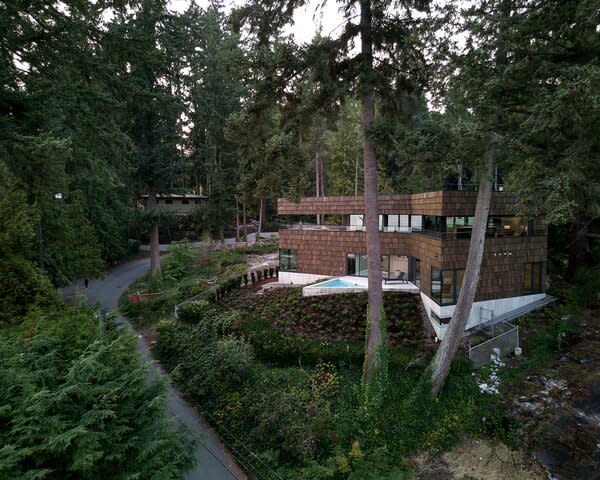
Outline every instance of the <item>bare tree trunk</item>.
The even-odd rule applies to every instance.
[[[265,209],[265,199],[261,197],[260,201],[259,212],[259,221],[256,241],[259,237],[262,232],[263,225],[266,207]]]
[[[247,224],[246,207],[246,203],[243,203],[242,207],[243,215],[243,236],[245,241],[247,241]]]
[[[236,198],[235,203],[235,208],[236,226],[235,239],[236,243],[240,241],[240,235],[239,237],[240,227],[239,204],[239,203]]]
[[[467,261],[462,284],[454,313],[442,342],[432,361],[432,393],[435,397],[441,389],[447,377],[453,360],[457,352],[466,327],[475,297],[477,291],[485,245],[485,240],[492,193],[492,186],[496,153],[496,139],[491,135],[484,158],[485,164],[481,169],[478,195],[473,228],[471,236]]]
[[[573,280],[578,269],[585,264],[586,259],[590,251],[589,241],[587,236],[589,229],[590,221],[581,213],[579,212],[575,214],[575,218],[570,227],[570,239],[568,261],[566,275],[567,280]]]
[[[320,178],[319,155],[319,150],[317,147],[317,151],[315,155],[315,189],[316,197],[320,197],[321,196],[320,191]],[[321,218],[320,214],[316,214],[316,221],[317,225],[321,225]]]
[[[319,158],[320,180],[321,184],[320,187],[320,192],[321,196],[325,196],[325,171],[324,164],[325,156],[322,152],[320,156],[319,154]]]
[[[375,149],[366,131],[374,119],[375,96],[371,85],[372,63],[372,45],[371,32],[372,24],[370,0],[362,0],[361,5],[361,51],[366,63],[363,67],[361,116],[364,130],[363,148],[364,174],[365,183],[364,188],[365,218],[368,264],[368,316],[367,341],[363,369],[363,385],[368,386],[373,378],[375,371],[378,367],[388,368],[379,364],[381,359],[377,352],[381,342],[385,340],[385,332],[382,332],[381,317],[383,302],[382,279],[380,252],[379,217],[377,195],[377,161]]]
[[[152,277],[160,273],[160,255],[159,232],[159,227],[157,221],[153,218],[153,224],[150,231],[150,255],[151,263],[150,270]],[[156,191],[154,187],[150,187],[149,191],[147,207],[150,212],[154,212],[157,206]]]
[[[354,190],[354,195],[358,197],[358,183],[359,173],[358,175],[359,169],[359,156],[357,152],[356,156],[355,165],[355,171]]]

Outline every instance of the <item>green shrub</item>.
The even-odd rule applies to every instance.
[[[115,334],[102,339],[98,335],[98,323],[91,312],[71,309],[53,315],[25,319],[18,335],[8,334],[5,329],[0,336],[0,425],[0,444],[5,447],[0,457],[1,478],[180,478],[193,461],[192,445],[180,437],[166,417],[164,385],[141,363],[135,350],[136,338],[132,335]]]
[[[0,259],[0,324],[20,317],[37,308],[50,308],[59,306],[60,299],[47,277],[42,274],[31,262],[16,256],[8,255]]]
[[[213,369],[218,377],[218,381],[222,383],[229,384],[239,383],[249,374],[254,362],[254,354],[252,346],[243,339],[232,336],[227,336],[216,341],[211,349],[211,357]]]
[[[199,259],[198,251],[194,249],[190,242],[183,240],[185,241],[175,242],[170,246],[169,253],[162,262],[162,272],[165,278],[176,280],[180,279],[186,274],[193,263]]]
[[[178,311],[178,319],[183,322],[192,323],[197,323],[202,317],[204,313],[208,307],[210,305],[208,301],[200,299],[201,300],[197,300],[186,302],[179,306]]]
[[[239,324],[240,318],[239,312],[235,311],[220,311],[214,308],[209,309],[205,309],[198,321],[198,331],[202,339],[208,339],[223,336],[230,332],[233,325]]]

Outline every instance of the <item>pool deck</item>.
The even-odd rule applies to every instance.
[[[335,278],[355,285],[355,288],[333,288],[327,287],[323,288],[319,287],[322,282],[302,288],[302,296],[312,296],[333,294],[346,293],[355,293],[365,291],[368,287],[368,279],[364,277],[350,276],[336,277]],[[382,281],[383,291],[398,291],[415,294],[419,294],[419,288],[411,282],[401,283],[396,281],[386,283]],[[326,281],[334,280],[330,278]]]

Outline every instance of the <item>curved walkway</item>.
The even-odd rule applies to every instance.
[[[198,445],[195,453],[197,464],[196,468],[187,474],[187,480],[243,480],[247,478],[235,463],[232,456],[227,452],[214,431],[192,406],[186,402],[181,394],[171,383],[167,382],[168,387],[167,398],[167,404],[168,412],[179,422],[185,426],[198,441]],[[63,297],[68,298],[80,293],[85,295],[89,304],[94,305],[98,303],[107,310],[112,311],[116,310],[120,296],[132,282],[144,274],[149,268],[150,260],[146,258],[122,264],[108,270],[104,279],[90,281],[87,289],[83,288],[82,282],[70,286],[62,290]],[[143,360],[153,362],[149,347],[141,335],[137,335],[138,339],[136,349]],[[131,324],[121,315],[118,320],[126,329],[133,331]],[[165,375],[160,366],[154,363],[157,373]]]

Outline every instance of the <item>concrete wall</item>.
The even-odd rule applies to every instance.
[[[319,280],[324,280],[332,277],[319,274],[313,274],[293,272],[284,272],[280,271],[278,274],[278,281],[279,283],[299,285],[304,285],[315,282]]]
[[[543,299],[546,295],[545,293],[536,294],[505,298],[500,298],[491,300],[475,302],[473,305],[466,328],[466,330],[473,328],[482,323],[482,309],[492,310],[496,318],[506,313],[520,308]],[[421,291],[421,299],[429,318],[438,338],[442,339],[446,329],[446,325],[440,325],[437,321],[432,318],[432,312],[442,319],[451,318],[455,309],[455,305],[447,306],[440,306]],[[487,318],[484,314],[483,322]]]

